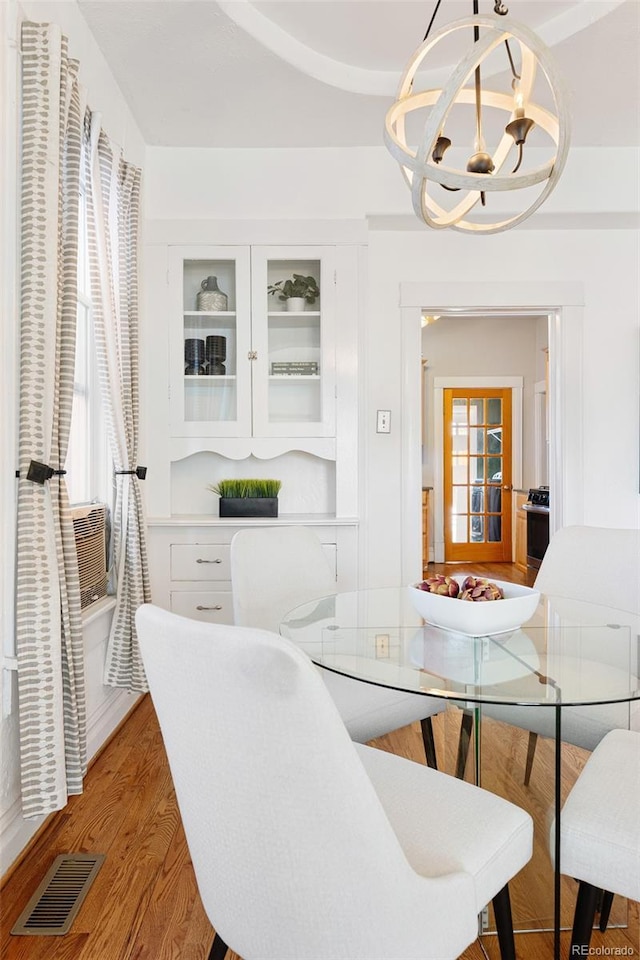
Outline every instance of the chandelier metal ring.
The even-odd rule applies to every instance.
[[[385,123],[385,144],[400,165],[404,176],[411,188],[414,209],[418,217],[434,228],[450,227],[467,232],[496,233],[522,222],[540,206],[555,186],[565,165],[569,147],[570,123],[564,84],[547,46],[525,25],[492,15],[475,15],[448,24],[426,39],[415,51],[402,76],[396,101],[387,112]],[[481,88],[477,90],[464,85],[495,48],[512,39],[520,48],[521,68],[518,82],[520,91],[527,105],[527,118],[548,135],[555,149],[555,155],[546,162],[525,172],[501,172],[514,145],[514,136],[506,130],[492,154],[493,172],[481,173],[458,170],[434,159],[434,149],[454,104],[475,104],[502,110],[514,115],[514,95]],[[472,45],[441,90],[413,91],[417,70],[436,45],[453,32],[483,27],[482,33]],[[523,212],[488,224],[464,219],[484,194],[509,191],[543,184],[545,188]],[[407,144],[405,121],[409,113],[431,106],[419,145],[414,149]],[[538,65],[544,74],[554,101],[555,113],[530,102]],[[446,210],[438,203],[429,188],[433,185],[467,192],[451,210]]]

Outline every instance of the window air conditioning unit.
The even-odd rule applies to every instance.
[[[81,596],[81,608],[84,609],[107,594],[107,554],[108,532],[108,507],[104,504],[89,504],[71,509],[71,514],[74,528]]]

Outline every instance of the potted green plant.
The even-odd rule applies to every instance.
[[[291,279],[277,281],[277,282],[268,286],[268,294],[275,296],[281,301],[286,302],[286,309],[290,311],[303,311],[307,304],[314,304],[320,293],[317,283],[314,277],[294,273]]]
[[[278,517],[278,496],[281,486],[281,481],[272,479],[224,479],[215,484],[209,485],[208,489],[219,496],[219,514],[220,518],[229,517]]]

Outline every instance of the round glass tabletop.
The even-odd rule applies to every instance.
[[[338,593],[305,603],[286,614],[279,632],[297,644],[318,666],[366,682],[408,692],[480,703],[496,703],[545,706],[620,703],[640,699],[638,672],[640,617],[598,605],[555,598],[543,598],[532,618],[520,628],[493,636],[469,637],[427,624],[413,606],[408,588],[400,587]]]

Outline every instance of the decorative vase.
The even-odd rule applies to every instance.
[[[205,343],[204,339],[196,338],[185,338],[184,362],[185,368],[184,373],[188,376],[196,376],[205,374]]]
[[[217,277],[213,276],[209,276],[200,283],[202,288],[197,295],[197,310],[202,311],[226,311],[228,307],[228,296],[220,290],[218,284]]]
[[[304,298],[291,297],[286,300],[286,307],[287,311],[296,312],[303,312],[306,306],[306,302]]]
[[[239,517],[262,517],[273,518],[278,516],[278,497],[241,497],[237,498],[221,497],[219,501],[219,514],[220,518]]]
[[[206,337],[206,353],[207,371],[209,375],[226,375],[226,370],[224,362],[226,359],[226,337],[219,335],[210,335]]]

